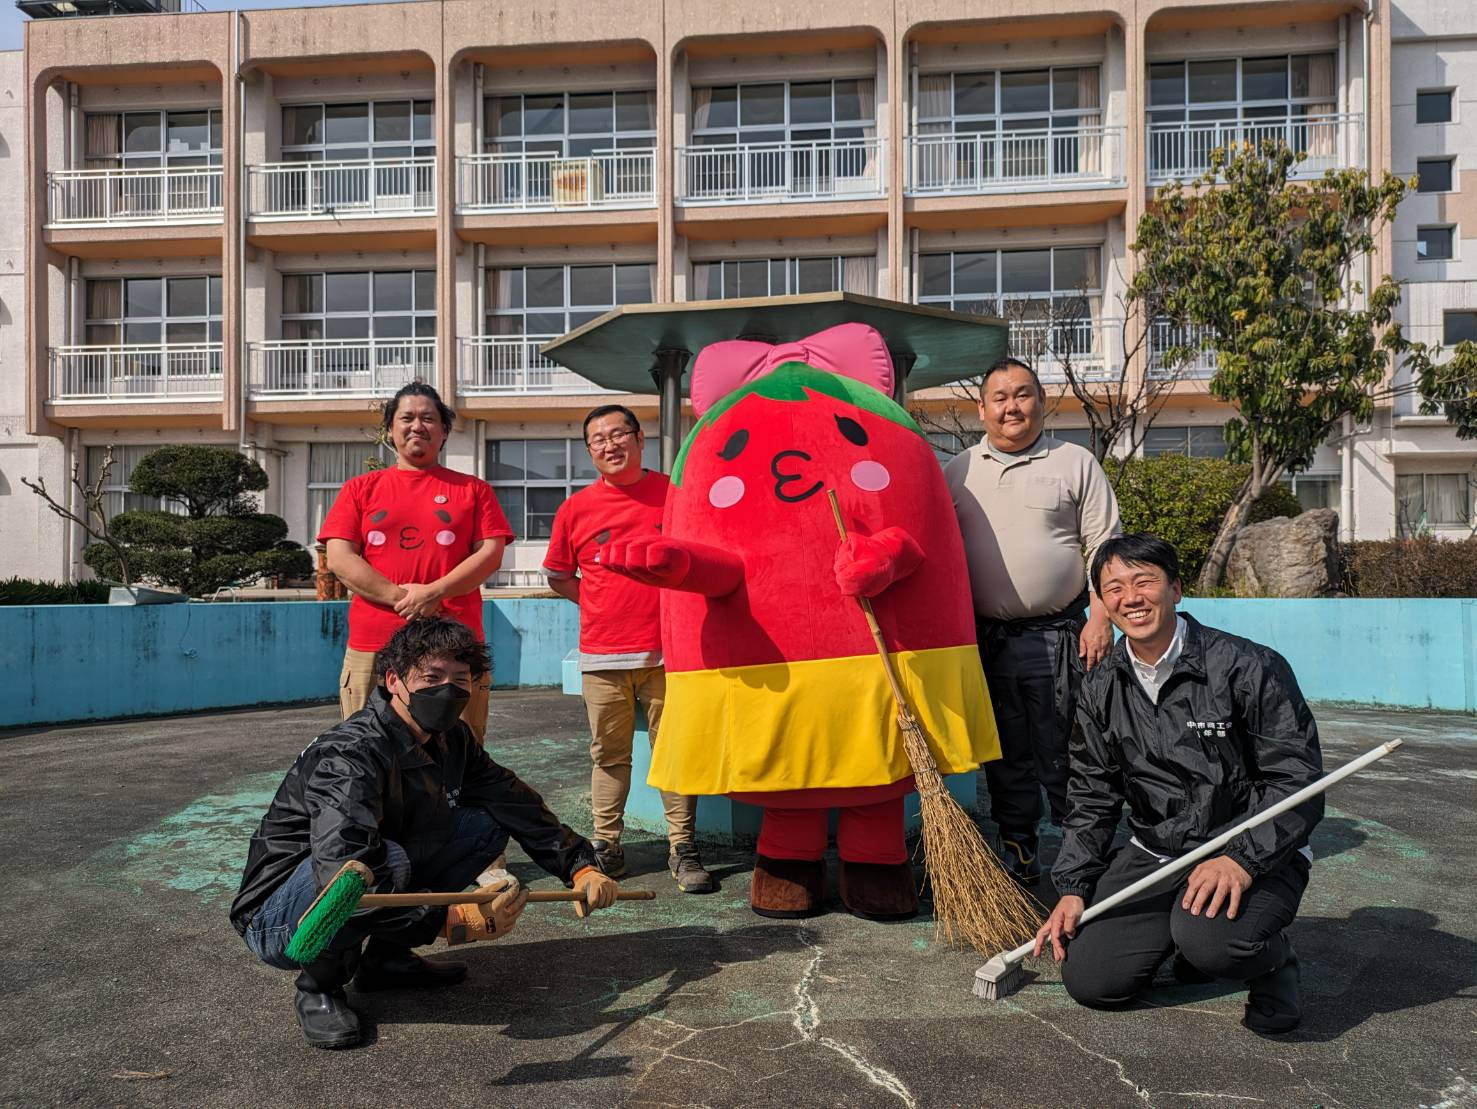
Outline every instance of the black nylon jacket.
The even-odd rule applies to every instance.
[[[1272,649],[1200,624],[1187,614],[1183,649],[1154,704],[1133,673],[1124,638],[1083,678],[1071,743],[1067,817],[1063,826],[1063,844],[1051,875],[1059,893],[1089,899],[1110,858],[1113,839],[1125,802],[1130,830],[1148,849],[1167,856],[1178,856],[1321,777],[1322,763],[1316,724],[1287,662]],[[1224,851],[1255,879],[1305,844],[1324,811],[1321,795],[1231,840]]]
[[[486,809],[539,866],[570,884],[574,873],[597,862],[591,845],[558,820],[535,790],[487,755],[462,722],[444,736],[446,753],[435,750],[435,737],[423,748],[392,708],[383,689],[373,691],[367,707],[320,735],[300,754],[281,785],[251,842],[241,885],[229,912],[232,924],[243,936],[255,912],[310,854],[320,890],[347,860],[359,860],[373,869],[377,883],[389,878],[384,840],[393,840],[405,849],[414,872],[442,850],[450,838],[455,806],[477,805]]]

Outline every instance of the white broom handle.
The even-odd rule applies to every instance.
[[[1212,854],[1239,835],[1325,791],[1335,783],[1355,773],[1401,746],[1402,740],[1395,739],[1376,747],[1285,798],[1250,817],[1182,856],[1166,863],[1161,867],[1088,908],[1079,919],[1079,924],[1084,923],[1128,900],[1167,877]],[[1006,962],[1017,961],[1034,951],[1034,939],[1007,953]]]

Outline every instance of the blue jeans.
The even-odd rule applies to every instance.
[[[415,888],[449,892],[464,890],[505,847],[510,835],[484,808],[473,806],[455,809],[452,835],[440,852],[413,871],[410,860],[398,842],[385,840],[389,880],[375,885],[373,892],[400,892]],[[267,965],[295,971],[299,966],[284,954],[298,921],[319,893],[311,858],[305,859],[271,895],[253,917],[244,938],[249,949]],[[409,947],[431,942],[445,920],[445,908],[418,907],[407,909],[358,909],[325,949],[325,957],[357,949],[367,937],[377,936]]]

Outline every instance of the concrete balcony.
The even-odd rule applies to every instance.
[[[169,344],[160,343],[107,346],[58,346],[50,349],[51,401],[129,401],[220,400],[223,396],[223,347],[221,343]]]
[[[252,220],[352,219],[434,215],[436,205],[434,157],[381,160],[372,159],[338,162],[294,162],[261,164],[248,167],[248,210]]]
[[[1109,318],[1012,321],[1010,325],[1009,353],[1033,366],[1042,382],[1064,384],[1068,382],[1068,366],[1078,381],[1111,380],[1121,372],[1123,361],[1121,337],[1123,320]]]
[[[656,155],[653,149],[601,151],[581,158],[544,153],[512,153],[465,156],[458,159],[457,211],[470,214],[656,207]]]
[[[198,166],[54,171],[48,174],[48,227],[128,227],[221,222],[223,209],[223,171],[221,166]]]
[[[1069,128],[956,135],[918,135],[907,138],[909,196],[971,195],[1001,192],[1042,191],[1106,187],[1123,184],[1123,127],[1085,126]]]
[[[879,138],[859,139],[679,147],[677,151],[677,198],[683,205],[718,205],[870,199],[886,195],[885,146]]]
[[[1358,167],[1364,163],[1364,135],[1362,114],[1321,114],[1290,117],[1158,123],[1149,123],[1147,133],[1148,181],[1154,185],[1177,179],[1184,181],[1200,176],[1210,169],[1212,151],[1244,143],[1258,145],[1265,141],[1285,143],[1290,149],[1307,157],[1293,168],[1292,176],[1299,179],[1318,178],[1327,170]]]
[[[418,379],[434,383],[436,371],[435,338],[393,339],[272,340],[250,344],[248,391],[253,400],[288,400],[318,398],[386,398],[402,386]]]
[[[557,337],[553,335],[526,335],[522,336],[475,336],[462,338],[460,342],[461,355],[457,386],[459,395],[468,397],[487,396],[534,396],[587,395],[611,392],[556,364],[539,353],[541,346]]]

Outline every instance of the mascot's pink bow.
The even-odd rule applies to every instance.
[[[712,343],[701,350],[694,363],[690,393],[694,411],[699,417],[724,396],[793,360],[867,384],[890,396],[893,390],[894,372],[891,356],[878,330],[862,323],[845,323],[827,329],[796,342],[773,345],[759,341],[737,340]]]

